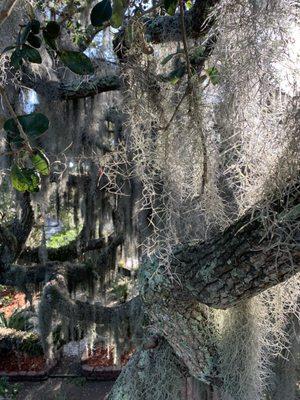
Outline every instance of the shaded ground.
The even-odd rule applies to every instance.
[[[63,379],[51,378],[43,382],[29,382],[19,383],[19,393],[16,398],[16,400],[104,400],[105,395],[109,392],[114,382],[86,381],[85,378],[71,378]]]
[[[104,400],[105,396],[113,386],[114,381],[103,382],[99,381],[90,381],[81,376],[80,363],[79,356],[75,357],[63,357],[52,372],[51,377],[47,380],[39,382],[20,382],[9,384],[9,392],[15,388],[18,393],[14,400]],[[16,309],[19,309],[25,306],[25,295],[14,290],[8,289],[4,286],[0,286],[0,312],[3,312],[6,318],[10,317]],[[0,400],[5,399],[0,393]],[[60,375],[64,375],[67,377],[61,378]]]
[[[23,382],[18,383],[18,394],[15,400],[104,400],[105,395],[109,392],[115,381],[104,382],[98,381],[90,381],[80,376],[80,365],[78,357],[63,357],[57,366],[51,373],[52,377],[45,381],[39,382]],[[69,375],[71,377],[59,378],[60,375]]]

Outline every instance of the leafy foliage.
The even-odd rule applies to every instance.
[[[92,63],[90,59],[84,54],[80,52],[74,51],[63,51],[58,53],[60,58],[64,65],[68,67],[71,71],[79,75],[86,75],[93,74],[94,72],[94,68]]]
[[[30,21],[30,24],[32,33],[36,35],[39,34],[40,30],[40,22],[38,20],[34,19]]]
[[[97,3],[94,7],[91,12],[91,17],[90,15],[92,25],[98,27],[103,25],[103,23],[108,21],[112,16],[112,8],[110,0],[102,0],[101,2]]]
[[[37,138],[41,135],[48,129],[49,125],[49,120],[44,114],[40,113],[32,113],[24,115],[17,117],[24,131],[29,138],[33,140]],[[20,135],[19,129],[14,119],[10,117],[4,124],[4,128],[8,135],[8,140],[18,146],[24,142]]]
[[[10,384],[7,377],[3,377],[1,378],[0,379],[0,396],[5,396],[6,399],[15,399],[20,389],[20,388],[19,384]]]
[[[186,70],[186,66],[183,64],[177,68],[170,72],[168,76],[167,75],[167,80],[171,82],[172,84],[176,84],[184,75]]]
[[[43,355],[43,350],[41,345],[40,340],[37,334],[33,332],[31,332],[26,336],[26,340],[24,340],[22,344],[19,346],[18,350],[32,356],[36,356]]]
[[[173,57],[176,53],[173,53],[168,55],[161,61],[161,65],[163,66],[167,64]]]
[[[218,84],[220,80],[219,76],[219,72],[217,68],[213,66],[213,67],[208,68],[207,67],[206,72],[210,80],[213,85],[217,85]]]
[[[49,21],[51,22],[48,22],[44,30],[44,31],[49,38],[52,39],[57,39],[60,33],[60,26],[57,22],[53,21]]]
[[[40,48],[41,46],[41,39],[36,35],[31,32],[30,32],[28,36],[27,40],[30,45],[35,48]]]
[[[36,63],[40,64],[42,61],[40,54],[36,49],[41,46],[41,39],[37,35],[40,30],[40,23],[36,20],[32,20],[23,26],[18,36],[16,44],[8,47],[3,51],[15,49],[12,54],[10,62],[12,67],[19,69],[22,65],[24,60],[32,63]],[[31,46],[25,43],[28,42]]]
[[[113,5],[111,21],[111,25],[115,28],[119,28],[122,24],[123,20],[123,17],[125,9],[123,2],[123,0],[114,0]]]
[[[2,327],[14,329],[20,331],[28,331],[32,330],[34,326],[30,320],[31,316],[32,315],[25,310],[16,309],[10,317],[6,318],[4,314],[5,313],[0,313],[0,327]]]
[[[39,189],[40,180],[40,176],[38,172],[36,170],[27,168],[21,168],[15,164],[14,164],[11,169],[11,179],[13,187],[17,190],[23,192],[27,191],[32,192],[37,192]]]
[[[57,50],[57,47],[56,40],[50,37],[45,29],[44,31],[43,29],[43,37],[45,41],[46,44],[53,50]]]
[[[43,36],[46,44],[53,50],[57,50],[57,47],[56,40],[59,36],[60,32],[60,26],[57,22],[53,21],[49,21],[46,26],[44,30],[43,28]]]
[[[47,244],[49,248],[58,248],[60,247],[68,244],[77,238],[78,234],[78,230],[76,229],[67,229],[69,230],[64,230],[54,235],[48,240]]]
[[[33,152],[33,154],[31,156],[31,161],[34,166],[38,172],[42,175],[46,176],[50,174],[50,163],[48,159],[44,153],[40,150],[39,149],[35,149]]]
[[[176,0],[164,0],[164,6],[166,10],[169,15],[174,15],[178,4],[178,1]]]

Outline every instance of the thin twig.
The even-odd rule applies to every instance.
[[[176,107],[169,121],[165,127],[159,128],[159,130],[167,130],[170,126],[173,121],[174,118],[182,103],[185,98],[190,91],[190,87],[188,85],[187,87],[181,98]]]
[[[185,24],[184,11],[184,7],[183,0],[179,0],[180,12],[180,19],[182,34],[182,38],[185,56],[187,65],[188,81],[188,86],[190,86],[191,82],[192,74],[189,56],[188,52],[188,48],[186,31]]]
[[[33,150],[31,146],[28,138],[13,108],[10,103],[9,99],[6,92],[4,88],[0,86],[0,93],[6,105],[16,124],[19,131],[21,138],[24,140],[25,144],[26,148],[27,146],[28,151],[32,152]]]

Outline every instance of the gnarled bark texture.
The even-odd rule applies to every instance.
[[[211,384],[217,387],[222,385],[219,367],[218,351],[216,345],[218,333],[208,307],[227,309],[289,278],[300,270],[299,233],[299,225],[289,233],[289,237],[284,237],[284,226],[287,221],[299,222],[299,193],[297,188],[289,194],[290,212],[283,212],[283,204],[274,203],[274,211],[276,215],[276,228],[271,234],[266,231],[261,217],[258,211],[251,211],[223,232],[209,241],[191,245],[182,245],[174,250],[168,267],[159,264],[158,260],[154,258],[144,261],[140,275],[141,285],[141,295],[146,313],[151,321],[151,331],[166,340],[189,373],[198,380]],[[128,398],[119,396],[125,389],[120,387],[127,384],[120,378],[109,399],[116,400]],[[288,252],[278,250],[278,236],[290,245]],[[128,399],[137,399],[132,392]]]

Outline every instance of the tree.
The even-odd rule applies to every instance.
[[[292,1],[223,1],[212,0],[189,2],[166,1],[150,5],[103,1],[96,4],[80,5],[67,2],[51,9],[52,22],[42,21],[43,41],[43,57],[52,66],[63,65],[78,75],[90,75],[90,79],[79,82],[71,72],[65,81],[59,69],[48,78],[42,71],[35,77],[33,65],[42,62],[34,46],[36,16],[26,17],[15,46],[7,50],[12,71],[3,63],[2,97],[12,119],[4,125],[13,160],[21,170],[12,170],[14,187],[24,191],[21,202],[21,217],[12,223],[1,227],[1,282],[19,287],[28,292],[30,284],[45,283],[39,313],[44,346],[51,354],[51,338],[55,314],[80,321],[82,325],[103,324],[106,330],[113,326],[116,338],[126,331],[139,347],[115,384],[109,399],[166,399],[183,398],[182,388],[185,377],[190,376],[210,386],[221,398],[244,399],[261,399],[270,394],[274,400],[285,384],[281,378],[280,384],[272,388],[270,374],[280,363],[280,353],[287,350],[293,315],[297,314],[299,258],[299,118],[298,114],[299,90],[293,40],[297,33],[298,9]],[[52,194],[49,181],[57,185],[57,208],[60,208],[62,193],[72,202],[74,219],[78,220],[78,202],[84,203],[83,226],[76,240],[63,247],[53,250],[24,247],[35,222],[30,199],[40,184],[25,162],[21,169],[22,158],[34,155],[34,140],[43,133],[47,124],[42,116],[19,119],[9,100],[20,83],[35,90],[40,95],[40,106],[54,126],[55,139],[38,139],[51,157],[52,170],[43,181],[40,212],[45,217],[44,193]],[[130,254],[130,243],[144,245],[144,259],[140,253],[139,294],[128,302],[113,308],[72,299],[69,293],[77,284],[93,290],[94,274],[111,268],[122,243]],[[91,60],[83,53],[101,30],[111,26],[118,29],[113,41],[115,60]],[[69,148],[58,126],[65,126],[64,119],[76,130],[75,143],[67,155],[78,166],[75,175],[70,164],[66,176],[53,166],[61,159],[58,148]],[[89,97],[116,90],[115,104],[107,97],[101,97],[102,137],[87,135],[85,131],[96,133],[93,112],[86,116],[94,105]],[[97,269],[73,262],[83,253],[94,249],[102,249],[97,256]],[[107,242],[102,238],[104,219],[113,221],[114,232]],[[43,168],[31,161],[40,174],[49,165],[42,152]],[[143,320],[143,341],[139,344],[140,328],[137,320]],[[295,387],[291,386],[285,398],[295,398]],[[10,13],[15,3],[9,2],[2,15]],[[18,260],[23,263],[40,262],[35,265],[13,264]],[[99,238],[95,234],[100,211]],[[109,70],[108,74],[99,73],[100,66]],[[105,100],[112,106],[104,112]],[[80,24],[74,24],[80,14]]]

